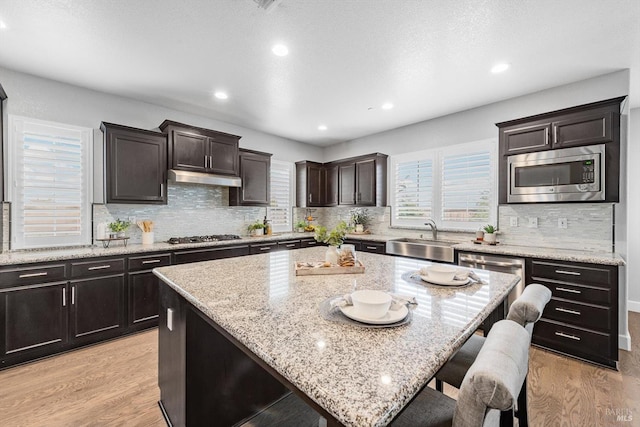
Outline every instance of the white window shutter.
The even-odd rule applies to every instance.
[[[270,196],[271,200],[269,210],[269,217],[271,221],[273,231],[278,232],[292,231],[292,219],[293,193],[292,189],[293,175],[293,164],[289,162],[272,161],[270,172]]]

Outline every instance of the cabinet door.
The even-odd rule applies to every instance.
[[[240,174],[242,182],[242,187],[238,189],[234,188],[230,189],[230,205],[257,206],[268,206],[270,203],[270,155],[262,155],[254,153],[240,152]]]
[[[325,194],[324,198],[325,202],[325,206],[337,206],[339,201],[338,199],[339,187],[339,178],[338,165],[329,165],[324,168],[325,180]]]
[[[375,159],[357,162],[355,165],[356,177],[356,204],[364,206],[376,206],[376,168]]]
[[[3,360],[8,357],[14,357],[28,359],[60,351],[68,341],[67,328],[67,282],[55,282],[52,283],[15,288],[0,293],[0,343]]]
[[[577,146],[608,142],[613,141],[613,113],[609,111],[600,112],[575,114],[560,120],[553,122],[553,142],[554,148]]]
[[[172,150],[172,169],[191,171],[205,172],[209,163],[209,139],[205,136],[172,129],[172,136],[171,140],[173,145]]]
[[[307,167],[307,185],[308,195],[307,206],[314,207],[318,207],[323,206],[323,187],[324,189],[323,180],[323,169],[321,165],[317,164],[309,164]]]
[[[502,135],[503,153],[509,155],[530,152],[547,150],[551,148],[549,139],[551,126],[550,122],[549,123],[521,126],[510,128],[505,128]]]
[[[238,160],[239,149],[238,148],[238,140],[221,136],[217,136],[215,137],[209,138],[209,157],[210,155],[209,171],[214,173],[238,176],[239,171]]]
[[[104,339],[118,335],[123,327],[124,302],[123,298],[124,280],[124,275],[111,276],[71,281],[71,295],[70,332],[74,340],[82,343]]]
[[[339,205],[354,205],[355,203],[356,186],[355,173],[356,168],[355,163],[340,164],[338,168],[339,180]]]
[[[130,273],[128,283],[128,326],[138,328],[149,327],[157,325],[158,321],[159,293],[159,279],[150,270],[136,273]]]
[[[109,124],[102,124],[105,132],[106,158],[106,203],[125,203],[166,204],[166,166],[167,146],[166,135],[153,132]]]

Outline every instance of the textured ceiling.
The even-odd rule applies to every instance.
[[[0,0],[0,18],[8,27],[0,32],[0,66],[102,91],[138,99],[210,117],[308,143],[328,145],[512,97],[627,68],[631,69],[631,106],[640,106],[640,1],[636,0],[486,0],[431,1],[405,0],[282,0],[267,12],[251,0]],[[495,63],[504,61],[511,63],[509,71],[495,76],[488,71]],[[277,57],[270,50],[277,41],[289,46],[289,56]],[[226,101],[215,100],[213,92],[220,89],[230,94]],[[383,111],[380,106],[391,101],[396,108]],[[329,128],[323,132],[317,129],[321,123]]]

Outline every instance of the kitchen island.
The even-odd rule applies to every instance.
[[[485,283],[473,283],[464,287],[439,287],[408,278],[409,273],[431,264],[425,261],[365,253],[357,253],[367,270],[364,274],[313,276],[295,276],[294,261],[316,261],[324,258],[325,247],[296,250],[159,268],[153,271],[162,280],[159,346],[159,381],[163,411],[173,425],[196,425],[216,420],[216,425],[233,425],[247,418],[291,390],[328,421],[328,425],[381,426],[388,424],[426,384],[440,367],[486,319],[503,316],[504,299],[519,280],[518,276],[484,271],[476,272]],[[396,327],[375,329],[324,320],[319,305],[328,298],[351,292],[356,289],[377,289],[414,297],[418,303],[408,324]]]

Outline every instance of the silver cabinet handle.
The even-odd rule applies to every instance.
[[[206,154],[204,157],[204,167],[207,168],[208,168],[208,157]]]
[[[209,168],[213,169],[213,156],[210,155],[209,158]]]
[[[467,262],[480,265],[486,265],[500,267],[521,267],[521,264],[517,263],[507,262],[500,262],[481,260],[475,259],[473,258],[464,257],[460,258],[461,263],[462,262]]]
[[[582,339],[579,337],[574,335],[566,334],[562,332],[555,332],[555,335],[558,336],[565,338],[571,339],[574,340],[579,341]]]
[[[561,274],[577,276],[580,276],[581,274],[580,272],[576,272],[563,270],[555,270],[556,273]]]
[[[75,286],[76,285],[72,286],[71,291],[72,289],[71,304],[74,305],[75,303]]]
[[[581,313],[582,312],[573,310],[561,308],[555,308],[556,311],[562,312],[575,315],[581,315]]]
[[[66,306],[66,287],[62,288],[62,305],[63,307]]]
[[[368,246],[365,248],[375,250],[379,249],[376,247]]]
[[[161,183],[160,186],[160,192],[161,197],[164,196],[164,183]]]
[[[295,244],[287,244],[286,247],[295,247]]]
[[[35,273],[23,274],[19,275],[19,278],[25,278],[36,277],[47,276],[48,273],[46,272],[38,272],[40,273]]]
[[[317,241],[310,241],[305,243],[307,243],[307,245],[316,245],[317,243]]]
[[[158,259],[157,259],[153,260],[146,260],[142,261],[142,264],[149,264],[158,263],[162,261]]]
[[[581,294],[582,292],[583,291],[570,289],[559,287],[554,288],[558,291],[572,293],[577,294]]]
[[[312,193],[309,193],[309,203],[312,203]]]
[[[262,251],[266,250],[270,250],[272,248],[270,247],[261,247],[260,250]]]
[[[89,271],[98,270],[107,269],[111,267],[110,265],[101,265],[103,266],[99,266],[89,267],[88,269]]]

